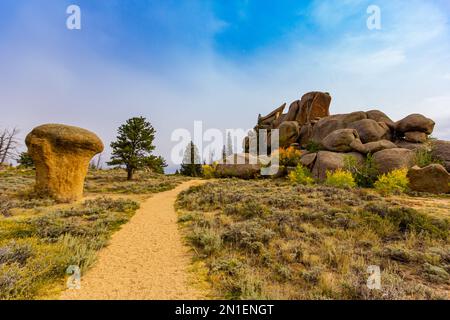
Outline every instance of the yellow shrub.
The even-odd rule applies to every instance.
[[[356,183],[351,172],[340,169],[337,170],[333,172],[329,171],[328,170],[326,174],[327,176],[325,183],[326,185],[335,187],[340,188],[352,188],[356,187]]]
[[[383,175],[379,177],[378,181],[375,182],[374,186],[376,190],[385,195],[392,194],[396,194],[401,193],[407,190],[409,182],[407,175],[408,169],[398,169]]]
[[[216,169],[214,164],[212,165],[203,165],[202,167],[203,177],[207,179],[211,179],[215,178],[216,174]]]
[[[299,150],[293,147],[288,147],[290,148],[280,148],[279,151],[279,158],[280,164],[281,166],[290,167],[295,167],[300,163],[300,159],[303,154],[302,151]]]
[[[289,178],[292,183],[307,185],[310,185],[314,183],[314,179],[311,176],[311,174],[309,170],[305,167],[300,164],[299,163],[294,171],[293,171],[289,174]]]

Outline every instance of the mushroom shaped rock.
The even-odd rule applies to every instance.
[[[28,151],[34,162],[36,167],[36,184],[35,189],[38,194],[51,197],[62,202],[71,202],[82,198],[84,181],[88,170],[89,163],[93,156],[103,151],[104,147],[102,141],[93,133],[87,130],[76,127],[58,124],[47,124],[35,128],[26,136],[26,143]]]

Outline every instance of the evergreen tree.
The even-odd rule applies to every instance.
[[[186,176],[197,177],[202,175],[202,170],[201,159],[197,148],[192,141],[191,141],[186,148],[183,159],[183,162],[181,166],[180,172],[181,174]]]
[[[21,167],[28,168],[32,168],[34,167],[34,163],[32,158],[31,157],[28,152],[22,152],[17,160],[17,161]]]
[[[135,117],[125,121],[127,122],[119,127],[118,132],[117,140],[111,143],[112,152],[111,161],[107,162],[109,166],[125,166],[127,173],[127,179],[131,181],[136,170],[141,169],[145,167],[149,167],[156,171],[162,172],[164,166],[166,166],[164,159],[151,155],[155,148],[153,144],[156,132],[150,123],[143,117]]]

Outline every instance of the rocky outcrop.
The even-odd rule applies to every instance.
[[[449,187],[450,179],[450,175],[442,165],[436,164],[432,164],[428,166],[423,168],[415,166],[408,171],[408,176],[410,189],[414,191],[438,194],[448,193],[450,191]]]
[[[437,159],[440,160],[448,172],[450,172],[450,141],[447,141],[437,140],[432,142],[432,147],[431,151],[433,156]]]
[[[384,174],[397,169],[405,168],[409,168],[413,166],[414,162],[414,152],[410,150],[406,149],[396,148],[388,149],[376,152],[373,156],[373,160],[375,165],[377,169],[380,174]]]
[[[322,163],[330,163],[329,167],[333,169],[341,157],[334,153],[342,153],[357,152],[362,158],[369,154],[376,155],[375,160],[379,165],[381,174],[399,168],[412,166],[415,150],[423,148],[429,150],[430,141],[428,137],[432,132],[435,125],[434,121],[420,114],[412,114],[399,121],[395,122],[380,110],[360,111],[344,114],[329,115],[331,96],[327,93],[314,91],[303,95],[302,99],[295,101],[291,104],[287,113],[282,114],[286,105],[281,106],[265,117],[259,117],[258,124],[255,128],[255,132],[261,129],[279,129],[281,147],[291,147],[307,149],[311,151],[320,150],[326,150],[331,153],[319,153],[315,155],[305,156],[302,162],[305,166],[315,168],[318,176],[323,176],[323,170],[318,169]],[[441,159],[448,169],[450,165],[450,157],[447,143],[437,142],[437,148],[433,151],[437,158]],[[267,139],[270,140],[270,132]]]
[[[314,178],[322,181],[326,179],[326,171],[336,171],[337,169],[341,169],[345,167],[345,161],[346,157],[351,156],[355,157],[358,163],[364,161],[364,157],[361,154],[353,152],[351,153],[340,153],[325,151],[319,151],[317,155],[312,172]]]
[[[89,164],[93,156],[103,151],[104,146],[101,140],[93,133],[84,129],[76,127],[57,124],[49,124],[40,126],[32,130],[26,138],[26,144],[28,148],[28,152],[34,161],[36,169],[36,189],[37,193],[43,196],[49,196],[61,202],[69,202],[77,200],[81,198],[83,194],[83,187]]]

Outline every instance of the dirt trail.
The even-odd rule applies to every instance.
[[[156,194],[142,203],[140,208],[129,222],[120,230],[113,235],[109,245],[100,251],[95,265],[82,278],[80,290],[67,290],[62,293],[61,299],[76,300],[107,299],[111,300],[120,299],[129,300],[196,299],[205,298],[204,294],[189,284],[189,270],[190,258],[187,247],[183,243],[177,224],[177,217],[174,207],[174,203],[178,194],[191,186],[201,184],[201,181],[189,181],[172,190]]]

